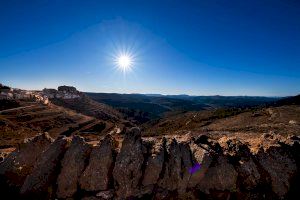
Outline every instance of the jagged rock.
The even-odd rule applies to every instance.
[[[68,140],[65,138],[59,138],[50,145],[39,157],[31,173],[27,176],[23,185],[21,188],[20,193],[25,196],[42,199],[47,198],[52,194],[53,185],[56,181],[60,167],[60,162],[67,148],[68,144]]]
[[[193,142],[190,146],[192,155],[193,166],[190,170],[191,176],[190,178],[188,187],[191,188],[195,187],[197,184],[201,182],[212,161],[213,160],[212,157],[214,155],[210,155],[208,151],[200,147],[194,143]]]
[[[206,135],[202,135],[198,136],[198,137],[194,139],[195,144],[196,144],[209,151],[217,153],[222,153],[223,150],[222,149],[220,145],[217,141],[211,139]]]
[[[142,177],[142,167],[144,159],[143,155],[141,135],[139,128],[131,128],[125,135],[121,150],[116,159],[115,167],[113,171],[113,176],[115,180],[115,186],[117,189],[117,194],[119,198],[126,198],[134,195],[139,185],[139,182]]]
[[[111,135],[107,135],[101,142],[100,140],[99,146],[93,148],[93,149],[90,156],[89,163],[89,164],[81,176],[80,181],[80,187],[85,190],[88,191],[94,191],[107,190],[112,177],[112,173],[114,161],[115,154],[114,150],[114,146],[115,142]]]
[[[273,192],[280,198],[284,198],[285,196],[288,192],[290,187],[290,183],[292,178],[296,174],[297,170],[297,166],[295,161],[289,154],[289,153],[279,146],[271,146],[271,147],[266,150],[267,151],[260,150],[256,156],[257,159],[260,164],[269,175],[271,179],[271,183]]]
[[[228,139],[227,137],[226,143],[226,147],[224,147],[224,150],[227,156],[228,154],[235,166],[235,168],[238,173],[238,179],[241,189],[246,191],[247,190],[251,190],[258,186],[260,183],[261,176],[259,172],[259,170],[252,157],[249,147],[245,144],[236,139]]]
[[[180,142],[178,143],[176,139],[172,139],[172,140],[168,147],[168,160],[166,163],[166,168],[163,177],[159,182],[159,186],[170,191],[174,191],[175,189],[180,194],[186,192],[186,187],[187,189],[189,179],[191,175],[188,170],[192,167],[191,153],[188,142]]]
[[[223,143],[223,152],[227,155],[228,155],[239,158],[244,157],[249,157],[251,155],[249,147],[247,145],[236,139],[231,139],[225,138],[223,142],[225,145]],[[219,141],[220,143],[220,140]]]
[[[235,191],[236,189],[236,183],[238,174],[237,173],[233,165],[229,163],[227,157],[223,156],[224,155],[219,155],[211,164],[201,182],[198,183],[198,188],[203,192],[209,195],[210,191],[211,190],[226,191]]]
[[[79,181],[79,178],[82,173],[84,169],[86,164],[85,164],[87,160],[91,150],[90,146],[84,141],[84,138],[78,136],[74,136],[71,144],[69,148],[65,154],[63,159],[62,162],[62,168],[61,172],[58,177],[57,182],[58,187],[57,190],[57,197],[60,198],[66,198],[71,197],[76,193]]]
[[[155,143],[151,149],[150,150],[150,154],[147,160],[144,176],[142,183],[143,189],[146,193],[151,193],[155,184],[157,183],[163,167],[165,156],[165,151],[166,151],[165,147],[166,143],[166,139],[164,137],[161,142],[155,141]]]
[[[35,163],[37,159],[44,150],[50,145],[53,140],[47,133],[43,133],[33,138],[26,139],[22,145],[21,145],[19,150],[17,149],[6,157],[6,158],[0,165],[0,176],[3,181],[7,181],[8,185],[16,187],[21,187],[25,180],[26,176],[31,173]]]

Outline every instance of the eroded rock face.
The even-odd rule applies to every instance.
[[[99,146],[94,147],[91,153],[88,166],[87,167],[81,176],[80,181],[80,186],[83,190],[90,191],[94,191],[107,190],[110,182],[112,182],[112,172],[115,158],[115,154],[114,147],[115,142],[111,135],[107,135],[101,142],[100,140]]]
[[[138,128],[133,128],[127,132],[124,139],[120,153],[118,154],[113,172],[113,177],[116,183],[115,185],[117,189],[117,193],[118,197],[123,198],[130,197],[134,195],[139,186],[139,182],[142,176],[142,167],[144,159],[143,154],[142,146],[141,133]]]
[[[24,196],[37,198],[42,199],[48,199],[53,193],[53,186],[56,182],[57,176],[60,169],[60,162],[67,148],[68,142],[67,138],[60,138],[53,142],[39,157],[31,173],[27,176],[23,185],[21,188],[20,193]]]
[[[2,180],[7,182],[8,185],[16,187],[21,187],[23,184],[27,175],[31,174],[35,163],[37,159],[40,155],[54,140],[46,133],[44,133],[32,138],[25,140],[23,145],[21,145],[19,151],[18,149],[8,155],[6,159],[0,165],[0,176]]]
[[[90,153],[91,149],[91,147],[85,142],[83,138],[78,136],[74,136],[72,140],[72,142],[69,148],[66,152],[63,159],[61,164],[62,168],[57,180],[57,197],[60,198],[66,198],[71,197],[76,193],[78,186],[79,182],[79,178],[81,175],[84,169]]]

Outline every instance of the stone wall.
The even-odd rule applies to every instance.
[[[0,165],[1,194],[12,198],[27,199],[146,199],[292,199],[294,195],[299,195],[297,188],[299,182],[300,138],[295,136],[285,138],[273,135],[264,135],[261,139],[261,147],[254,150],[247,144],[235,139],[223,138],[221,142],[213,140],[204,135],[194,138],[188,136],[180,137],[169,137],[160,139],[154,138],[142,138],[139,128],[133,128],[126,133],[121,145],[109,134],[96,146],[92,146],[86,143],[83,138],[76,136],[72,138],[61,137],[54,141],[46,134],[42,134],[28,141],[17,150],[8,156]]]

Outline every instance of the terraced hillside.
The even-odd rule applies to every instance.
[[[47,132],[54,138],[56,138],[60,135],[64,135],[68,136],[76,134],[79,135],[84,135],[87,140],[98,140],[101,135],[117,127],[115,124],[93,117],[78,113],[72,110],[52,104],[48,105],[44,105],[34,102],[24,102],[20,101],[20,107],[0,111],[0,148],[14,147],[23,142],[24,138],[32,137],[38,134],[38,133]]]
[[[122,114],[117,111],[111,107],[105,104],[97,102],[82,94],[81,98],[67,99],[61,99],[55,98],[51,99],[51,102],[59,106],[61,106],[65,108],[68,108],[83,114],[86,115],[90,116],[103,120],[115,122],[121,122],[123,118]]]

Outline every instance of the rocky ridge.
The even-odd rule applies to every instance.
[[[54,141],[46,134],[42,134],[32,139],[27,140],[20,148],[6,157],[4,161],[0,163],[1,193],[11,198],[26,199],[113,199],[247,199],[292,199],[298,193],[300,161],[300,138],[295,136],[284,137],[273,134],[263,134],[258,143],[252,144],[233,138],[224,137],[218,140],[214,140],[204,135],[193,137],[188,135],[167,137],[161,139],[153,138],[142,138],[139,128],[134,128],[127,131],[121,145],[111,135],[107,135],[98,145],[92,146],[85,142],[83,138],[76,136],[71,138],[61,137]],[[23,158],[23,154],[28,156]]]

